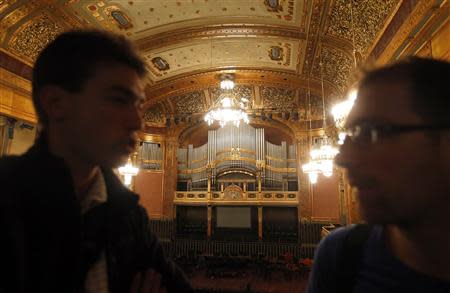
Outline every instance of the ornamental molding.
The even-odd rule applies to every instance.
[[[306,37],[305,33],[298,30],[298,28],[291,28],[269,25],[223,24],[225,25],[217,25],[190,27],[183,29],[178,29],[164,32],[140,39],[135,42],[137,48],[144,52],[187,41],[191,41],[197,39],[224,37],[246,37],[249,35],[279,37],[288,38],[298,40],[304,40]]]

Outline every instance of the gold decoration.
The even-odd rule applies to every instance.
[[[175,105],[176,112],[180,114],[182,113],[185,114],[197,113],[201,113],[205,111],[204,107],[204,103],[205,99],[203,91],[194,91],[196,92],[191,92],[183,95],[174,97],[170,99]]]
[[[264,107],[266,108],[270,108],[282,111],[287,111],[295,109],[297,107],[295,99],[295,90],[291,89],[282,88],[268,87],[261,87],[260,94],[263,99]]]
[[[389,15],[399,2],[399,0],[361,0],[353,1],[354,28],[355,34],[355,44],[356,50],[362,54],[366,53],[366,51],[370,46],[378,33],[382,28]],[[352,41],[351,17],[350,8],[351,10],[350,0],[336,0],[331,12],[329,26],[325,33]]]
[[[25,58],[31,60],[35,60],[40,51],[50,42],[56,38],[56,36],[64,31],[63,27],[51,19],[45,14],[43,14],[25,25],[15,36],[10,43],[10,48]]]

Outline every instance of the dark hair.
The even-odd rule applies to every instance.
[[[409,58],[375,70],[367,72],[362,78],[359,87],[364,87],[370,84],[377,83],[394,83],[398,82],[407,84],[410,88],[412,100],[413,109],[426,121],[433,124],[450,125],[450,89],[450,63],[445,61],[418,57],[409,57]]]
[[[48,121],[47,115],[43,110],[40,102],[39,95],[43,86],[48,85],[55,85],[60,87],[67,91],[74,92],[80,91],[85,83],[92,75],[95,72],[94,67],[100,62],[115,62],[126,65],[135,70],[138,75],[142,77],[146,74],[146,70],[145,63],[137,53],[129,40],[122,36],[103,31],[95,30],[78,30],[66,32],[60,35],[45,48],[39,55],[33,68],[32,87],[32,95],[33,101],[40,123],[45,126]]]

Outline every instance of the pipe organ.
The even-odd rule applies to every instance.
[[[179,148],[177,152],[178,158],[178,191],[195,191],[224,192],[229,186],[236,186],[244,192],[269,191],[297,191],[296,145],[288,145],[283,141],[280,146],[266,141],[263,128],[254,128],[246,123],[238,127],[228,126],[215,130],[208,130],[208,142],[202,146],[196,147],[190,145],[186,148]]]
[[[162,170],[163,166],[163,152],[162,147],[160,143],[148,142],[142,142],[142,147],[138,148],[137,161],[141,164],[139,164],[141,169],[154,170]]]

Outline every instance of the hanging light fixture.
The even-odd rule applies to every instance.
[[[321,88],[322,96],[323,118],[323,125],[324,133],[320,141],[320,144],[312,149],[310,154],[311,156],[311,160],[315,162],[318,165],[321,172],[325,177],[330,177],[333,173],[333,162],[334,158],[339,152],[337,148],[333,146],[332,141],[325,133],[326,126],[326,115],[324,94],[324,90],[323,71],[322,69],[323,65],[321,61],[320,65],[321,75]]]
[[[303,172],[307,173],[309,177],[311,184],[315,184],[318,179],[318,175],[321,174],[327,177],[332,176],[333,172],[333,162],[334,158],[339,152],[337,148],[333,146],[331,139],[324,133],[320,140],[320,144],[313,146],[313,147],[310,153],[310,161],[306,164],[302,165]],[[326,115],[324,97],[324,88],[322,66],[322,62],[320,63],[321,77],[322,105],[323,107],[323,128],[325,132],[326,126]],[[308,80],[308,88],[309,110],[311,116],[311,109],[309,79]],[[310,115],[310,132],[311,130],[311,121],[312,119]]]
[[[304,173],[308,174],[309,180],[311,184],[313,184],[317,183],[318,175],[321,171],[320,166],[318,162],[313,160],[311,160],[307,163],[302,165],[302,169]],[[310,85],[310,80],[308,76],[308,100],[309,132],[309,139],[310,140],[312,145],[312,133],[311,135],[312,127],[311,106]]]
[[[234,76],[231,74],[225,74],[221,76],[220,88],[224,91],[213,105],[203,119],[210,125],[217,121],[222,128],[229,123],[230,123],[238,128],[242,120],[248,124],[249,122],[248,116],[245,110],[245,102],[248,102],[248,99],[239,97],[233,92],[234,86]]]
[[[124,176],[124,184],[128,187],[131,185],[132,177],[137,175],[139,171],[139,169],[138,168],[133,166],[131,160],[131,158],[128,158],[127,164],[123,166],[118,168],[119,173]]]

